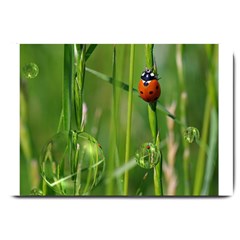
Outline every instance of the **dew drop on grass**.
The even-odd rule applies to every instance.
[[[33,78],[37,77],[37,76],[39,72],[39,68],[38,68],[37,64],[33,63],[30,63],[26,64],[23,68],[23,73],[25,77],[29,79],[33,79]]]
[[[138,150],[135,155],[136,161],[139,166],[146,169],[150,169],[157,165],[161,156],[161,154],[159,150],[155,144],[151,143],[143,143]]]
[[[41,190],[37,188],[33,188],[31,191],[30,195],[35,196],[42,196],[43,194]]]
[[[102,149],[94,137],[84,132],[68,131],[64,131],[58,133],[50,139],[44,147],[40,158],[41,172],[43,179],[49,187],[55,191],[57,195],[84,195],[89,194],[92,189],[97,186],[101,179],[105,168],[105,158]]]
[[[188,127],[184,132],[184,138],[188,143],[192,143],[194,140],[197,141],[200,139],[200,134],[198,129],[194,127]]]

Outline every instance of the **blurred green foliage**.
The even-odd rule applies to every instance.
[[[20,68],[21,90],[25,95],[25,103],[21,102],[21,108],[27,108],[25,115],[27,120],[23,123],[27,126],[29,133],[29,143],[31,150],[31,157],[25,155],[21,145],[20,164],[20,195],[29,195],[31,191],[29,168],[30,161],[34,158],[38,160],[44,145],[56,132],[62,107],[62,93],[64,45],[58,44],[20,44]],[[207,78],[210,67],[206,45],[192,44],[183,45],[182,55],[184,78],[187,96],[186,113],[187,125],[196,127],[200,132],[200,139],[203,123],[206,98],[209,93]],[[110,135],[109,127],[111,123],[112,101],[112,85],[100,79],[86,71],[83,95],[84,101],[87,106],[87,120],[85,131],[95,137],[101,145],[106,159],[106,164],[110,161],[109,157]],[[176,116],[179,120],[180,109],[179,102],[181,93],[179,89],[179,82],[176,63],[176,44],[156,44],[153,49],[162,91],[159,101],[165,107],[169,106],[172,102],[176,102]],[[134,157],[136,150],[145,142],[151,141],[152,137],[148,121],[147,103],[134,94],[133,101],[131,144],[130,156]],[[87,61],[86,66],[112,77],[112,66],[113,44],[99,44]],[[117,143],[120,165],[124,165],[128,92],[121,89],[119,106],[117,110],[119,118],[117,129]],[[175,140],[178,144],[174,168],[177,178],[176,195],[184,195],[183,170],[183,148],[181,127],[175,122],[174,129]],[[128,83],[130,45],[122,44],[116,44],[116,79]],[[144,48],[144,44],[137,44],[135,48],[134,73],[134,88],[137,88],[141,74],[146,65]],[[129,195],[135,195],[147,170],[136,166],[129,171]],[[158,112],[158,123],[162,145],[163,161],[167,161],[168,151],[166,144],[169,134],[167,126],[167,116],[161,112]],[[189,144],[190,152],[189,162],[190,182],[190,188],[193,189],[196,167],[200,146],[195,143]],[[209,195],[218,195],[218,156],[216,152],[214,162],[214,169],[209,188]],[[35,79],[25,79],[22,71],[24,66],[31,62],[37,64],[40,72]],[[152,171],[148,175],[142,186],[143,195],[154,195]],[[92,192],[92,195],[105,195],[105,186],[104,181]],[[216,53],[211,60],[215,67],[215,78],[217,84],[218,74],[218,56]],[[218,49],[217,45],[208,45],[213,48]],[[218,85],[214,84],[215,90],[217,94]],[[167,187],[164,181],[164,191]],[[207,139],[206,146],[210,143]]]

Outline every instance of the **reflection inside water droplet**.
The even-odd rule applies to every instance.
[[[197,141],[200,139],[200,134],[198,129],[194,127],[188,127],[184,132],[184,138],[188,143],[192,143],[194,140]]]
[[[143,168],[149,169],[152,168],[157,165],[160,159],[161,155],[160,151],[159,150],[155,144],[151,143],[145,143],[141,145],[138,151],[137,151],[135,155],[136,161],[139,166]]]
[[[37,188],[33,188],[31,191],[30,195],[35,196],[42,196],[43,195],[41,190]]]
[[[33,79],[33,78],[37,77],[38,73],[39,73],[39,69],[37,65],[34,63],[30,63],[26,64],[23,68],[23,73],[25,77],[29,79]]]
[[[47,185],[55,191],[59,195],[82,195],[89,194],[92,189],[98,184],[102,177],[105,166],[105,158],[103,152],[98,143],[93,137],[86,133],[71,131],[69,132],[65,131],[57,134],[50,139],[43,149],[40,160],[42,176]]]

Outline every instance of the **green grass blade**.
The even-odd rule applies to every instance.
[[[105,181],[107,182],[113,178],[120,178],[125,172],[130,170],[137,166],[137,164],[135,158],[131,158],[127,163],[125,163],[121,166],[116,169],[112,173]]]
[[[28,109],[26,95],[23,90],[23,86],[21,86],[20,95],[20,106],[21,104],[20,111],[20,143],[21,149],[25,157],[28,162],[29,163],[32,157],[32,150],[31,141],[27,116],[27,113]]]
[[[176,62],[178,77],[179,84],[180,90],[179,99],[180,105],[179,103],[180,109],[180,117],[181,121],[183,124],[181,127],[181,132],[184,132],[185,128],[187,125],[186,109],[187,107],[187,93],[185,85],[185,81],[183,67],[183,55],[182,57],[183,51],[183,47],[181,44],[177,44],[179,45],[176,45]],[[190,150],[189,145],[185,140],[183,134],[181,134],[183,147],[183,161],[184,181],[184,194],[189,196],[190,192],[190,174],[189,176],[190,170],[189,166],[190,167],[189,163],[190,159],[189,158],[189,154]]]
[[[63,106],[63,125],[65,130],[70,130],[71,118],[71,88],[72,84],[73,68],[74,49],[72,44],[65,44],[64,47],[64,73],[63,88],[62,93],[63,91],[63,98],[62,102]]]
[[[91,73],[101,79],[110,83],[112,83],[112,77],[110,77],[104,74],[90,68],[86,67],[86,72],[87,70],[90,74]]]
[[[63,110],[62,108],[60,115],[58,126],[57,131],[57,133],[61,131],[62,129],[63,131],[63,119],[64,115]]]
[[[77,75],[75,79],[74,80],[74,99],[75,113],[77,128],[79,131],[83,131],[82,120],[82,115],[83,95],[84,82],[85,74],[85,63],[86,49],[86,45],[82,44],[80,44],[76,46],[78,55],[77,56]]]
[[[153,69],[153,64],[154,66],[153,61],[153,52],[154,44],[145,44],[145,51],[146,63],[146,67],[151,70]]]
[[[119,134],[120,115],[119,114],[121,95],[120,97],[121,91],[121,90],[118,86],[117,87],[118,83],[116,80],[116,76],[121,72],[122,72],[122,68],[121,68],[120,72],[118,68],[120,64],[119,64],[121,57],[120,51],[117,51],[118,49],[117,45],[114,45],[113,64],[113,76],[112,74],[113,82],[113,108],[114,128],[115,141],[114,139],[115,149],[115,157],[114,155],[115,161],[115,168],[118,168],[120,165],[120,159],[119,152],[120,145],[118,144]],[[120,195],[124,194],[123,193],[123,186],[122,181],[120,178],[116,179],[117,189],[117,193]],[[117,61],[118,59],[118,65],[117,63],[116,59]]]
[[[97,44],[90,44],[90,45],[87,50],[86,53],[85,57],[85,61],[87,61],[92,54],[95,49],[97,46]]]
[[[111,117],[111,123],[110,140],[110,144],[109,163],[107,167],[107,172],[109,176],[114,170],[115,165],[117,148],[116,139],[116,133],[117,135],[116,128],[116,120],[115,122],[116,116],[116,84],[115,80],[116,70],[116,46],[114,46],[113,51],[112,71],[112,87],[113,85],[112,92],[113,100],[112,104]],[[114,182],[112,178],[108,183],[107,185],[106,192],[107,195],[113,195],[114,189]]]
[[[159,163],[154,167],[154,191],[156,196],[162,196],[163,194],[162,176],[162,154],[161,157],[159,158],[161,158]]]
[[[130,152],[131,131],[132,113],[132,99],[133,91],[132,93],[133,86],[133,82],[134,64],[134,52],[135,48],[134,44],[131,44],[130,51],[130,62],[129,81],[129,89],[131,89],[128,93],[128,104],[127,123],[126,142],[125,159],[125,163],[127,163],[129,158]],[[128,171],[126,171],[124,177],[124,195],[127,195],[128,193],[128,187],[129,175]]]
[[[205,169],[205,164],[206,160],[205,155],[205,148],[201,147],[199,151],[199,154],[197,162],[196,169],[195,179],[193,193],[194,196],[199,195],[200,195],[202,187],[202,183],[204,175]],[[200,142],[200,146],[205,146],[205,145],[207,141],[209,125],[211,108],[211,100],[209,96],[210,95],[208,95],[205,106],[204,118],[203,123],[202,132],[202,136]]]
[[[216,159],[217,151],[216,153],[217,148],[218,130],[218,126],[217,113],[215,109],[212,109],[211,114],[210,132],[210,136],[208,153],[206,165],[206,169],[203,187],[201,194],[204,195],[208,195],[209,193],[210,186],[213,175],[214,169],[216,165]]]
[[[148,106],[148,113],[150,128],[153,140],[154,145],[155,144],[157,139],[158,130],[157,117],[156,108],[156,104],[155,102],[153,103],[149,103]]]
[[[157,117],[157,102],[153,102],[148,104],[148,112],[149,122],[153,140],[153,143],[156,144],[157,148],[159,148],[160,144],[160,140],[159,133]],[[154,168],[154,176],[153,180],[154,184],[154,191],[156,196],[158,196],[163,195],[162,184],[162,156],[160,160],[160,161]],[[151,70],[154,68],[153,57],[153,51],[154,45],[152,44],[145,44],[146,67]]]

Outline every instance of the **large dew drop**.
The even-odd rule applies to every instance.
[[[34,63],[30,63],[26,64],[23,68],[23,73],[25,77],[29,79],[33,79],[33,78],[37,77],[38,73],[39,73],[39,69],[37,65]]]
[[[135,156],[137,164],[141,167],[146,169],[150,169],[157,165],[160,159],[161,155],[161,154],[159,150],[155,144],[151,143],[145,143],[141,145]]]
[[[84,132],[66,131],[57,134],[50,139],[43,149],[40,161],[43,180],[48,187],[55,191],[56,195],[87,195],[98,184],[102,177],[105,166],[105,158],[101,147],[95,139],[95,138]]]

